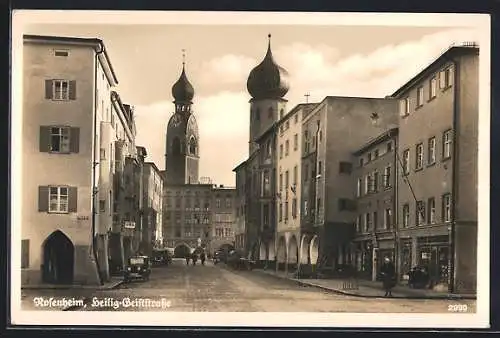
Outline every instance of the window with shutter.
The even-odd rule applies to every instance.
[[[42,152],[66,153],[70,152],[70,134],[71,128],[67,127],[62,127],[40,126],[40,143],[39,145],[41,153]],[[75,131],[76,134],[80,131]]]
[[[71,81],[58,79],[56,80],[52,80],[52,95],[51,99],[54,100],[64,101],[70,99],[70,82],[74,82],[75,81]]]
[[[39,191],[39,211],[47,211],[51,213],[68,213],[68,200],[69,194],[68,187],[62,186],[51,186],[49,187],[40,187]],[[45,209],[45,199],[47,199],[48,206],[47,210],[40,210],[41,209]]]

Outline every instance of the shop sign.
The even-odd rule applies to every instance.
[[[129,229],[135,229],[135,222],[129,221],[125,221],[124,224],[124,228]]]
[[[421,255],[422,259],[430,259],[430,253],[426,252],[422,252]]]

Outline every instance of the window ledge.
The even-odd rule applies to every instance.
[[[49,154],[65,155],[73,154],[69,151],[48,151]]]
[[[423,170],[423,165],[422,167],[414,169],[415,172],[418,172]]]
[[[446,162],[450,160],[451,160],[452,157],[450,156],[446,157],[444,157],[442,158],[442,162]]]
[[[428,168],[434,166],[436,163],[436,161],[429,163],[427,165]]]
[[[436,99],[437,97],[437,95],[436,95],[432,97],[427,100],[428,103]]]

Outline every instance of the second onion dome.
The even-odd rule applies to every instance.
[[[251,96],[256,100],[267,99],[276,99],[283,98],[289,90],[288,78],[289,76],[286,70],[275,62],[272,54],[270,41],[271,35],[268,35],[269,40],[267,52],[262,62],[253,69],[250,73],[247,82],[247,89]]]

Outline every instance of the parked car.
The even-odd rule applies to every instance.
[[[124,278],[125,282],[127,282],[136,279],[149,280],[150,275],[151,271],[151,264],[149,256],[133,256],[128,259],[127,265],[124,272]]]
[[[166,249],[153,249],[152,254],[152,264],[155,265],[167,265],[171,263],[172,261],[172,257],[168,250]]]

